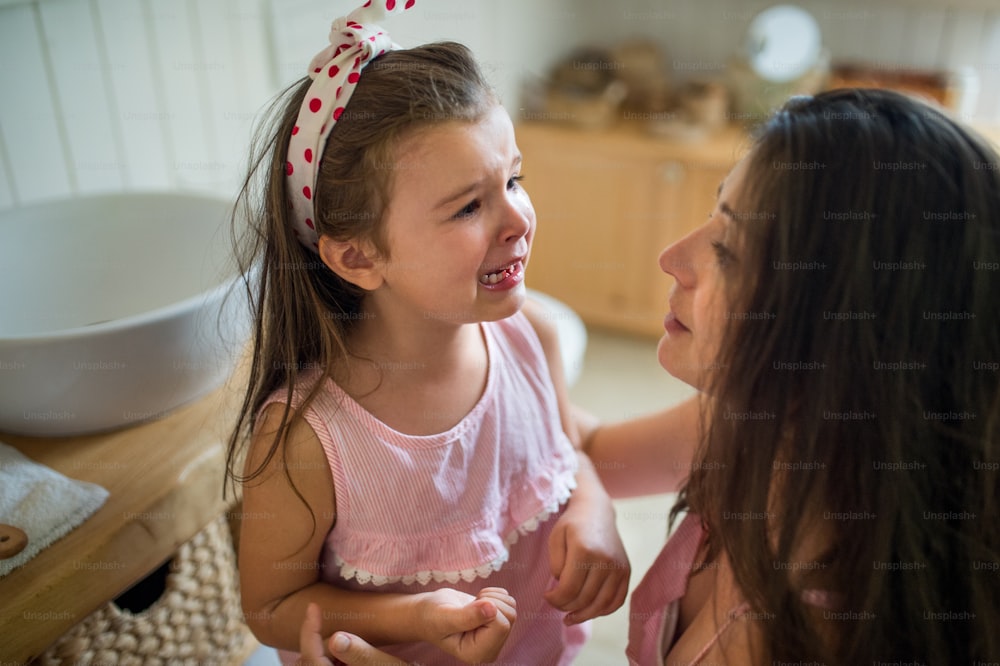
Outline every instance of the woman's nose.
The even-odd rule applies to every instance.
[[[694,266],[688,249],[687,236],[665,248],[659,255],[658,263],[663,272],[674,277],[677,282],[683,286],[689,286],[693,283],[694,273]]]

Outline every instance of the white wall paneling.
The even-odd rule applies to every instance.
[[[165,189],[176,185],[168,168],[171,161],[171,138],[167,130],[168,111],[164,108],[163,91],[158,88],[153,63],[153,41],[150,36],[151,29],[141,0],[96,0],[94,7],[107,59],[112,103],[112,113],[124,164],[124,179],[126,188],[145,189]]]
[[[0,0],[0,208],[49,198],[104,190],[194,188],[231,196],[243,176],[251,132],[260,111],[281,88],[302,76],[311,56],[325,44],[331,19],[354,8],[359,0]],[[675,84],[689,77],[725,77],[728,59],[740,50],[748,23],[757,12],[779,0],[630,0],[614,3],[597,0],[512,0],[502,3],[479,0],[421,0],[414,11],[392,17],[386,26],[399,44],[406,46],[442,39],[458,40],[472,48],[497,88],[510,114],[518,117],[522,82],[546,75],[554,63],[581,45],[611,46],[626,38],[646,37],[662,45]],[[886,67],[970,70],[979,76],[978,102],[968,110],[967,120],[1000,125],[1000,4],[993,0],[941,3],[919,0],[889,0],[882,2],[799,0],[816,17],[832,57]]]
[[[231,197],[243,176],[251,126],[257,112],[273,92],[272,59],[266,32],[265,0],[37,0],[0,5],[0,197],[0,207],[16,206],[48,198],[133,189],[200,189]]]
[[[242,182],[247,167],[248,149],[258,120],[270,100],[278,91],[273,45],[268,27],[269,15],[265,1],[226,0],[227,14],[223,20],[226,27],[228,57],[224,55],[224,49],[219,48],[217,57],[233,64],[232,70],[228,75],[232,88],[213,105],[216,110],[216,123],[219,128],[220,150],[234,166],[226,172],[232,174],[232,181],[225,186],[235,192]],[[210,33],[206,38],[207,42],[213,42]],[[210,53],[217,47],[208,46]],[[205,19],[208,26],[214,24]]]
[[[980,100],[978,104],[979,110],[985,118],[992,118],[996,124],[1000,124],[1000,11],[990,13],[984,22],[984,27],[981,57],[976,67],[980,80]]]
[[[942,52],[942,44],[947,28],[947,13],[944,9],[930,8],[923,8],[910,13],[907,28],[909,38],[900,53],[899,60],[919,68],[933,68],[940,60]]]
[[[0,210],[11,207],[15,204],[14,193],[13,176],[9,162],[9,154],[6,148],[2,133],[0,133]]]
[[[99,52],[95,27],[97,23],[90,3],[77,0],[53,0],[36,5],[41,19],[42,34],[49,59],[51,82],[57,92],[53,97],[55,113],[64,127],[69,156],[69,170],[74,176],[74,192],[81,193],[122,189],[125,167],[120,150],[121,142],[116,136],[113,127],[117,120],[110,109],[114,103],[109,97],[107,81],[108,64]]]
[[[14,190],[10,199],[15,203],[26,203],[46,198],[67,195],[75,189],[75,175],[68,169],[71,161],[61,116],[57,113],[56,92],[47,63],[48,57],[43,43],[37,5],[25,4],[4,8],[0,20],[0,90],[4,96],[0,107],[0,126]]]
[[[414,10],[389,17],[384,27],[403,48],[440,40],[452,40],[464,43],[474,52],[499,93],[507,110],[515,116],[519,105],[519,93],[522,80],[531,73],[544,74],[555,59],[566,54],[579,38],[579,23],[585,19],[573,0],[547,0],[543,3],[530,0],[511,0],[501,3],[478,0],[420,0]],[[330,24],[335,17],[346,13],[361,4],[355,0],[282,0],[273,2],[271,23],[279,85],[283,87],[304,76],[312,56],[326,45]]]
[[[208,80],[208,71],[224,65],[207,61],[197,25],[193,2],[173,0],[145,0],[155,49],[154,68],[155,83],[162,89],[172,160],[168,167],[173,179],[180,187],[212,189],[223,179],[221,172],[223,168],[212,127],[213,101]]]
[[[907,17],[911,14],[904,8],[892,5],[880,5],[872,3],[862,11],[846,11],[839,14],[831,10],[825,10],[819,14],[824,26],[824,35],[847,34],[856,36],[859,41],[852,44],[849,50],[841,52],[848,54],[857,54],[858,59],[883,64],[896,65],[907,61],[903,56],[905,49],[914,41]]]

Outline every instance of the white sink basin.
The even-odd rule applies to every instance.
[[[152,420],[220,385],[229,375],[247,339],[250,326],[245,297],[234,265],[228,231],[230,201],[209,196],[171,193],[129,193],[67,199],[0,212],[0,424],[0,432],[40,436],[68,436],[109,430]]]

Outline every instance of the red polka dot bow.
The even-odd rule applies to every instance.
[[[415,5],[415,0],[370,0],[347,16],[334,20],[329,36],[330,44],[312,59],[308,74],[312,81],[300,108],[289,144],[286,166],[288,189],[294,212],[294,231],[300,242],[314,251],[318,250],[318,237],[314,222],[316,215],[313,202],[317,171],[328,135],[343,112],[360,77],[361,70],[370,62],[387,51],[399,48],[377,23],[388,14],[405,11]]]

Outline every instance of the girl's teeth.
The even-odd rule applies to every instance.
[[[496,284],[507,276],[511,269],[509,267],[497,272],[485,275],[480,278],[480,282],[484,284]]]

